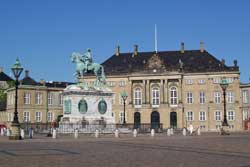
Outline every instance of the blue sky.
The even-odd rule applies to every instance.
[[[70,61],[69,57],[73,51],[84,53],[86,48],[91,48],[92,50],[94,61],[100,63],[109,57],[114,53],[115,46],[119,44],[121,48],[121,52],[128,52],[133,50],[133,44],[139,44],[139,51],[154,51],[154,25],[157,24],[158,30],[158,50],[179,50],[181,41],[185,42],[185,49],[199,49],[199,42],[204,41],[206,50],[215,56],[219,59],[226,59],[226,65],[233,65],[233,60],[237,58],[240,68],[242,82],[249,82],[250,74],[249,66],[250,50],[250,1],[246,0],[212,0],[208,1],[194,0],[146,0],[98,0],[85,1],[53,0],[43,0],[39,1],[29,0],[20,1],[20,0],[0,1],[0,67],[3,67],[6,73],[10,75],[10,68],[18,56],[24,68],[30,70],[30,75],[35,79],[39,81],[40,79],[62,81],[74,81],[73,74],[75,67]]]

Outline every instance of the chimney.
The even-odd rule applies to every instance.
[[[115,55],[118,56],[120,55],[120,46],[118,45],[115,50]]]
[[[26,78],[29,77],[29,70],[25,70],[25,76]]]
[[[235,58],[234,63],[234,67],[235,67],[239,66],[237,64],[237,60]]]
[[[203,53],[204,51],[204,42],[200,42],[200,52]]]
[[[225,65],[225,59],[222,59],[221,62],[223,68]]]
[[[184,42],[181,42],[181,53],[184,53]]]
[[[3,68],[1,66],[0,69],[0,73],[3,72]]]
[[[45,80],[44,79],[40,79],[40,84],[44,86],[45,86]]]
[[[138,54],[138,45],[134,45],[134,51],[132,55],[132,57],[139,55]]]

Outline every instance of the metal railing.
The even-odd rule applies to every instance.
[[[32,123],[28,122],[26,123],[22,123],[20,124],[22,129],[24,129],[25,133],[28,134],[30,129],[32,128],[35,134],[36,133],[50,133],[52,128],[56,128],[58,133],[73,133],[77,128],[79,133],[94,133],[97,129],[101,133],[113,133],[115,129],[126,129],[132,132],[133,129],[137,129],[139,133],[150,133],[151,129],[155,129],[155,132],[162,132],[163,130],[163,125],[158,123],[141,123],[136,124],[132,123],[120,124],[104,124],[106,123],[100,124],[96,124],[76,123],[48,123]]]

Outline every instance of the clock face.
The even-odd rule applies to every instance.
[[[100,114],[105,114],[107,110],[107,104],[105,100],[103,99],[99,102],[98,106],[98,110]]]
[[[87,112],[88,108],[87,101],[83,99],[79,101],[78,105],[78,109],[81,114],[85,114]]]

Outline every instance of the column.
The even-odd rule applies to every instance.
[[[164,91],[164,103],[167,103],[169,99],[169,95],[168,97],[169,93],[168,86],[168,80],[164,80],[164,85],[163,83]],[[166,90],[168,91],[165,91]]]
[[[160,80],[160,103],[163,104],[164,102],[164,95],[165,97],[164,92],[164,80]]]

